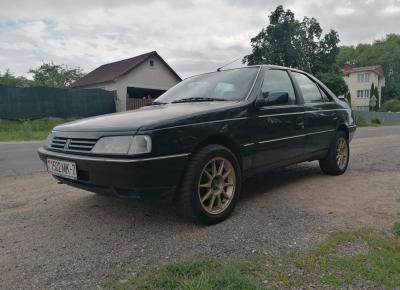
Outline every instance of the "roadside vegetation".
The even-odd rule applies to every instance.
[[[383,103],[381,108],[380,111],[387,112],[400,112],[400,99],[393,99],[386,101]]]
[[[355,122],[358,127],[360,127],[379,126],[383,125],[383,121],[379,118],[373,118],[369,121],[368,121],[361,115],[356,115],[355,118]]]
[[[0,120],[0,142],[9,141],[21,141],[40,140],[44,140],[54,126],[64,123],[72,119],[48,118],[44,119],[32,120],[27,121],[11,120]]]
[[[355,116],[355,122],[358,127],[371,127],[388,126],[392,126],[390,125],[396,126],[400,125],[400,122],[396,122],[394,121],[388,122],[383,119],[385,118],[382,119],[378,117],[374,117],[369,120],[366,120],[364,116],[356,113]]]
[[[186,261],[173,263],[150,269],[128,277],[121,274],[113,274],[108,277],[103,284],[103,288],[108,289],[278,289],[301,288],[305,289],[314,288],[382,288],[393,289],[400,286],[400,223],[396,223],[391,232],[381,232],[365,229],[334,233],[329,236],[326,241],[310,250],[291,250],[279,257],[263,256],[256,256],[244,259],[236,259],[220,260],[213,258],[197,258]]]

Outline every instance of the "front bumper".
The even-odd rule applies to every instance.
[[[186,164],[189,158],[190,153],[172,155],[137,159],[109,158],[68,154],[51,151],[42,147],[38,149],[39,158],[46,164],[47,157],[63,160],[76,162],[77,171],[77,180],[72,180],[56,176],[53,177],[66,184],[87,190],[100,193],[111,193],[125,197],[144,197],[170,195],[174,195],[180,181]]]

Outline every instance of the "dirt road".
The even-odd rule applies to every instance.
[[[244,192],[232,217],[223,223],[209,227],[205,227],[185,222],[167,205],[102,197],[58,184],[48,174],[40,173],[17,177],[0,177],[0,287],[4,289],[51,289],[96,288],[106,274],[123,268],[133,273],[147,266],[198,255],[229,256],[245,256],[257,253],[277,254],[280,250],[289,247],[308,247],[322,239],[327,232],[338,229],[367,226],[379,228],[390,226],[398,217],[400,206],[400,134],[387,136],[369,137],[354,140],[351,147],[352,155],[349,168],[345,175],[337,177],[326,176],[321,173],[316,162],[302,164],[257,176],[248,180],[244,187]]]

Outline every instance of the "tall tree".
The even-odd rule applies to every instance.
[[[302,21],[295,19],[294,13],[290,10],[285,10],[281,4],[269,15],[269,25],[261,30],[256,36],[251,39],[252,53],[244,57],[243,62],[250,65],[257,64],[273,64],[296,68],[309,72],[315,75],[337,94],[344,95],[348,90],[347,86],[342,77],[342,73],[336,61],[339,50],[338,46],[339,38],[336,31],[330,29],[329,33],[322,35],[322,28],[315,18],[304,17]]]
[[[33,78],[35,85],[40,86],[52,87],[63,88],[69,87],[73,82],[81,78],[84,74],[82,69],[78,67],[79,68],[70,68],[65,65],[61,64],[62,65],[57,65],[52,62],[48,63],[43,63],[39,68],[35,69],[30,69],[29,73],[33,74]]]
[[[370,97],[374,96],[375,92],[375,87],[373,82],[372,82],[370,90]]]
[[[379,95],[379,91],[377,86],[375,86],[374,91],[374,95],[377,101],[376,105],[374,109],[376,111],[378,111],[381,105]]]

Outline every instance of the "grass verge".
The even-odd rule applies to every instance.
[[[220,260],[213,258],[197,258],[185,261],[172,263],[147,270],[133,276],[113,273],[103,282],[103,288],[108,289],[245,289],[334,288],[350,287],[361,288],[382,288],[393,289],[400,286],[400,224],[396,223],[393,229],[393,233],[375,231],[364,229],[331,234],[327,240],[314,248],[306,251],[298,250],[292,250],[278,257],[262,256],[256,256],[245,259],[236,259]]]
[[[0,120],[0,142],[9,141],[21,141],[40,140],[44,140],[54,126],[70,121],[70,119],[48,118],[43,119],[33,120],[26,121],[10,120]]]

